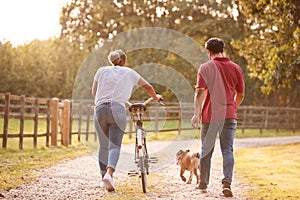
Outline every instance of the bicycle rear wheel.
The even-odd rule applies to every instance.
[[[147,175],[145,163],[146,160],[144,159],[146,159],[144,155],[142,157],[141,155],[139,159],[140,165],[141,175],[142,187],[143,193],[146,193],[147,179],[146,180],[147,176],[146,178]]]

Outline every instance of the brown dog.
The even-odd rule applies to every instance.
[[[186,179],[183,175],[186,170],[191,172],[190,173],[189,180],[188,179],[187,184],[191,184],[192,180],[193,172],[196,177],[197,181],[196,184],[200,183],[199,182],[199,178],[198,171],[200,168],[200,154],[198,153],[191,153],[190,150],[182,151],[184,150],[179,150],[176,155],[177,161],[176,165],[180,165],[180,176],[183,182],[184,181],[185,183]]]

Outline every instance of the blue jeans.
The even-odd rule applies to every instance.
[[[115,103],[109,104],[104,104],[100,105],[95,108],[94,121],[95,129],[97,134],[99,146],[98,158],[101,174],[105,174],[108,167],[115,169],[120,156],[120,152],[122,141],[126,126],[126,112],[125,107],[120,104],[113,102]]]
[[[214,149],[217,133],[219,133],[220,143],[221,150],[223,159],[223,172],[224,178],[222,179],[222,183],[225,181],[231,184],[232,180],[234,163],[233,148],[234,136],[236,131],[237,123],[237,119],[226,119],[225,121],[211,122],[212,123],[202,124],[201,131],[201,139],[202,145],[201,149],[200,168],[200,183],[208,185],[209,183],[211,163],[211,159]]]

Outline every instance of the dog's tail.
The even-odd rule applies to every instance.
[[[193,153],[193,155],[192,156],[200,159],[200,153]]]

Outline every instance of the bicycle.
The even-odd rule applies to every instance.
[[[150,98],[143,103],[134,103],[132,104],[129,102],[126,103],[129,105],[129,112],[131,113],[131,117],[134,122],[136,122],[135,131],[136,135],[135,152],[135,162],[137,165],[137,172],[130,172],[128,173],[129,175],[134,174],[138,174],[141,179],[142,185],[142,189],[143,193],[146,193],[147,179],[147,175],[149,175],[149,163],[153,163],[157,162],[157,158],[154,157],[150,158],[149,157],[146,142],[146,132],[144,128],[143,127],[142,116],[145,112],[147,110],[147,106],[146,105],[154,99]],[[164,104],[160,102],[160,104],[162,104],[163,105]],[[162,97],[161,100],[163,100]]]

